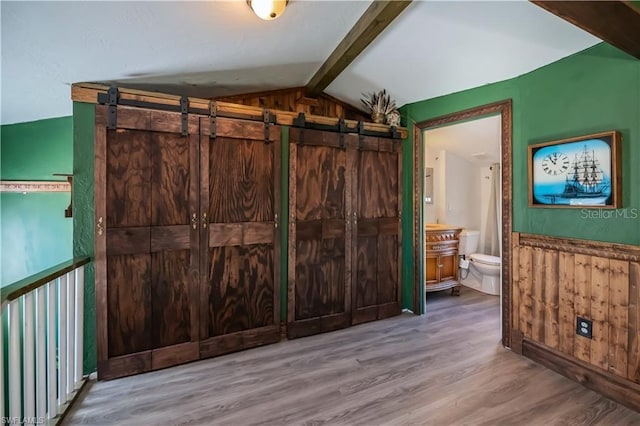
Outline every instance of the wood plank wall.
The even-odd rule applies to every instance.
[[[363,121],[370,121],[370,117],[362,111],[355,107],[323,93],[316,98],[308,98],[304,96],[304,87],[298,87],[264,92],[218,98],[215,100],[263,108],[268,108],[294,112],[302,112],[309,114]]]
[[[512,329],[521,331],[525,339],[539,343],[613,374],[636,383],[640,383],[640,291],[640,247],[636,246],[513,233],[513,298]],[[584,317],[593,321],[593,338],[589,339],[576,334],[576,316]]]

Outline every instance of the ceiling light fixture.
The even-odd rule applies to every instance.
[[[288,0],[247,0],[247,3],[258,17],[264,20],[271,20],[275,19],[284,13],[284,11],[288,3]]]

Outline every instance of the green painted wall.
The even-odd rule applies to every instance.
[[[514,143],[514,230],[524,232],[640,245],[640,218],[629,216],[640,211],[640,96],[640,61],[607,45],[602,44],[554,65],[518,78],[521,101],[513,108],[518,108],[521,119],[521,140]],[[526,170],[527,166],[526,144],[603,131],[612,129],[621,131],[623,138],[622,160],[623,180],[623,209],[610,218],[589,218],[579,209],[528,209]]]
[[[74,183],[72,192],[74,211],[73,220],[74,224],[73,233],[73,256],[94,256],[94,138],[95,104],[73,103],[73,150],[74,160],[73,165]],[[95,317],[95,270],[94,263],[90,262],[85,268],[84,317],[84,370],[85,374],[96,371],[97,359]]]
[[[413,123],[474,107],[506,99],[513,99],[513,230],[520,232],[640,245],[640,169],[637,165],[640,161],[640,61],[603,42],[593,47],[517,78],[407,105],[402,109],[412,135]],[[614,211],[570,209],[529,208],[527,189],[527,146],[530,144],[613,129],[621,131],[623,138],[623,208]],[[405,294],[411,294],[412,281],[404,280]],[[405,203],[412,193],[410,182],[405,188]],[[413,147],[413,141],[410,137],[404,148],[409,154]],[[413,268],[413,259],[405,259],[405,269]]]
[[[69,193],[1,193],[0,198],[0,255],[1,261],[0,286],[4,286],[70,259],[72,255],[72,220],[64,217],[64,210],[69,206],[70,198]],[[24,123],[2,126],[0,144],[0,176],[2,180],[65,180],[52,175],[55,173],[72,173],[72,117],[63,117]]]
[[[3,180],[54,180],[53,173],[72,173],[72,117],[63,117],[37,121],[1,126],[1,175]]]

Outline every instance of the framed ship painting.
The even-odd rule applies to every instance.
[[[561,208],[618,208],[622,206],[620,153],[621,135],[616,130],[601,133],[530,145],[528,149],[528,173],[529,207]]]

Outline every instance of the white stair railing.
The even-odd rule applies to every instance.
[[[8,347],[8,362],[6,371],[3,356],[4,351],[0,351],[0,413],[3,424],[32,424],[55,423],[69,406],[84,382],[83,365],[84,266],[91,259],[84,257],[74,259],[22,280],[2,289],[2,325],[0,329],[0,342]],[[4,337],[4,324],[7,320],[8,335]],[[8,387],[5,387],[4,377],[8,377]],[[9,397],[5,407],[5,395]]]

